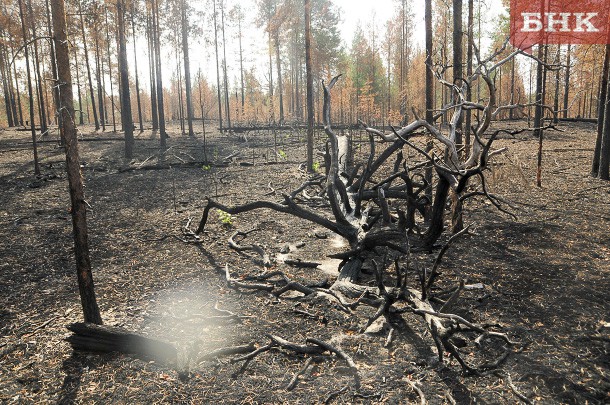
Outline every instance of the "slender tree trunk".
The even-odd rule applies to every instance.
[[[0,45],[0,73],[2,77],[2,82],[5,104],[5,109],[7,120],[8,127],[14,127],[15,125],[13,119],[13,115],[11,109],[11,104],[6,72],[6,62],[4,56],[4,49]]]
[[[473,73],[473,53],[474,37],[473,32],[474,18],[473,14],[474,6],[474,0],[468,0],[468,18],[467,25],[468,34],[467,57],[467,77],[470,78]],[[465,144],[466,150],[469,150],[471,142],[471,122],[472,114],[471,110],[466,110],[465,127]],[[472,101],[472,87],[468,85],[466,97],[468,101]]]
[[[463,29],[462,18],[462,0],[453,0],[453,84],[461,86],[463,82],[463,76],[462,61],[463,57],[462,46]],[[456,125],[456,140],[455,138],[456,145],[462,145],[462,117],[461,114]],[[455,102],[459,102],[459,99],[456,94]]]
[[[27,83],[28,90],[29,110],[30,126],[33,146],[34,168],[36,175],[40,175],[40,169],[38,159],[36,132],[34,118],[34,102],[29,59],[29,53],[27,44],[28,38],[26,31],[23,0],[18,0],[19,4],[19,12],[23,37],[24,49],[26,63]]]
[[[537,62],[536,89],[536,101],[534,123],[534,136],[539,139],[537,166],[537,174],[536,179],[538,187],[541,187],[542,161],[543,128],[542,130],[544,115],[543,117],[544,91],[544,67],[542,62],[546,53],[544,44],[538,44],[538,58],[541,62]]]
[[[125,7],[124,0],[117,0],[117,15],[119,46],[119,66],[121,85],[121,119],[125,134],[125,158],[130,159],[133,157],[134,140],[133,131],[134,127],[131,108],[131,104],[129,78],[127,57],[125,33]]]
[[[33,41],[34,49],[34,66],[37,83],[38,104],[39,110],[39,114],[41,125],[41,132],[44,137],[48,134],[47,118],[42,77],[39,60],[38,45],[38,41]],[[27,6],[30,19],[32,35],[34,39],[37,38],[34,15],[31,0],[28,0]]]
[[[604,119],[603,132],[603,136],[601,142],[600,155],[599,172],[598,174],[600,179],[605,180],[610,180],[610,79],[607,78]]]
[[[569,103],[568,105],[569,97],[570,75],[571,70],[570,66],[571,62],[571,46],[569,43],[567,47],[566,65],[566,69],[564,86],[563,103],[563,118],[568,118],[568,111]]]
[[[203,135],[203,148],[204,158],[204,162],[206,165],[208,161],[207,158],[207,147],[206,138],[205,117],[205,113],[203,99],[202,89],[203,85],[202,80],[201,70],[199,69],[198,73],[199,95],[199,102],[201,110],[202,127]]]
[[[425,84],[426,88],[425,93],[425,105],[426,109],[425,118],[428,123],[433,124],[434,94],[434,88],[432,66],[432,57],[433,47],[432,43],[433,39],[432,24],[432,0],[425,0],[425,46],[426,50],[425,69]],[[424,192],[429,201],[432,201],[432,169],[430,168],[425,171],[425,179],[429,185]],[[426,150],[431,150],[433,146],[430,140],[426,146]],[[429,213],[425,216],[429,219]]]
[[[240,13],[238,17],[238,25],[239,47],[240,69],[241,98],[241,117],[243,121],[245,101],[245,93],[244,78],[243,59],[242,36],[242,30],[241,25],[243,17],[240,9]]]
[[[154,33],[153,40],[155,49],[156,63],[156,81],[157,99],[158,115],[160,131],[160,145],[161,149],[165,149],[167,146],[166,140],[167,136],[165,122],[164,102],[162,78],[160,43],[160,30],[159,21],[158,0],[152,0],[153,6],[153,29]]]
[[[100,130],[100,126],[96,109],[92,78],[89,60],[88,53],[87,40],[85,32],[85,28],[83,15],[84,15],[82,8],[82,1],[84,0],[79,0],[80,25],[84,50],[84,55],[89,85],[90,96],[93,115],[95,126],[96,131]]]
[[[149,69],[151,92],[150,94],[151,98],[151,108],[152,130],[154,131],[158,130],[159,126],[158,116],[155,71],[156,73],[156,61],[154,48],[153,41],[153,31],[151,19],[151,15],[147,15],[147,34],[149,57]]]
[[[279,30],[275,30],[274,39],[276,55],[276,60],[278,80],[279,105],[279,113],[280,115],[279,122],[281,126],[284,121],[284,117],[283,94],[282,73],[281,64],[280,49]]]
[[[67,32],[63,0],[52,0],[53,23],[59,82],[59,86],[64,90],[60,92],[60,109],[65,149],[66,157],[66,164],[71,201],[71,206],[77,275],[82,307],[85,321],[97,324],[102,324],[102,320],[96,300],[92,275],[88,241],[86,215],[86,206],[81,175],[76,130],[73,119],[74,113],[70,67]]]
[[[99,48],[99,32],[97,19],[98,17],[97,12],[95,18],[95,23],[94,27],[96,32],[95,37],[95,51],[96,73],[98,100],[99,116],[102,128],[102,131],[105,131],[107,120],[106,107],[105,87],[103,71],[103,61],[100,55]]]
[[[221,132],[223,129],[222,106],[221,94],[220,77],[219,59],[218,44],[218,32],[217,19],[216,4],[216,0],[212,0],[213,2],[214,37],[215,51],[216,62],[217,90],[218,109],[219,129]]]
[[[227,67],[226,48],[225,29],[224,14],[224,10],[225,6],[223,0],[220,1],[221,8],[221,25],[223,45],[223,66],[224,88],[225,110],[228,128],[231,128],[230,107],[230,103],[228,85]]]
[[[6,65],[6,74],[8,86],[10,101],[10,108],[14,125],[15,126],[19,125],[19,115],[17,109],[17,103],[15,95],[15,90],[13,84],[13,77],[12,72],[9,65]],[[3,56],[6,63],[9,59],[7,54],[8,50],[6,46],[3,46],[0,52],[3,52]]]
[[[181,8],[182,14],[182,42],[184,65],[185,78],[186,98],[187,114],[188,130],[189,136],[194,137],[193,122],[193,108],[191,84],[190,67],[188,37],[188,21],[186,11],[186,0],[182,0]]]
[[[52,91],[55,109],[55,113],[54,115],[60,131],[62,131],[61,122],[58,118],[59,118],[59,111],[58,107],[59,103],[59,88],[54,85]],[[52,76],[54,81],[57,82],[57,70],[55,56],[55,48],[54,43],[52,40],[50,43],[50,49],[51,57],[50,59]],[[51,14],[50,9],[49,0],[45,0],[46,14],[47,19],[48,33],[49,37],[52,37],[52,33]],[[82,119],[82,113],[81,115],[81,121]]]
[[[136,42],[135,17],[135,5],[132,9],[132,14],[131,19],[133,40],[134,60],[134,66],[135,82],[137,105],[139,126],[140,132],[143,132],[143,118],[142,113],[140,92],[139,83],[138,67],[137,56]]]
[[[110,39],[109,30],[108,11],[105,7],[104,16],[105,14],[106,32],[106,38],[107,58],[107,62],[109,71],[110,91],[110,106],[112,119],[113,129],[113,133],[117,132],[116,128],[115,105],[114,101],[113,82],[113,73],[111,56]]]
[[[25,126],[24,124],[23,111],[22,104],[21,95],[19,87],[18,75],[17,74],[16,66],[13,62],[13,69],[15,77],[15,82],[17,97],[17,103],[18,107],[19,117],[20,126]]]
[[[592,164],[591,176],[595,177],[599,175],[599,169],[601,157],[601,148],[604,135],[605,115],[606,113],[608,100],[607,91],[610,69],[610,44],[607,44],[605,48],[605,54],[602,71],[601,78],[598,106],[597,134]]]
[[[82,95],[80,79],[80,71],[77,54],[77,47],[74,45],[73,50],[75,63],[75,67],[77,83],[78,107],[79,105],[79,125],[84,125]],[[90,123],[89,115],[87,110],[88,123]],[[59,96],[58,98],[58,104],[59,102]],[[59,122],[61,123],[61,119]]]
[[[305,51],[306,73],[307,101],[307,172],[313,172],[314,128],[313,89],[313,79],[311,53],[311,5],[310,0],[304,0],[305,24]]]

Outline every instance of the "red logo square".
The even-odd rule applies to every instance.
[[[510,15],[510,37],[512,45],[526,51],[536,44],[605,44],[610,43],[609,33],[610,0],[511,0]]]

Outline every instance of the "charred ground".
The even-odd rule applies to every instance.
[[[366,403],[420,401],[408,381],[416,381],[430,403],[448,402],[449,395],[459,403],[505,403],[519,400],[508,384],[507,372],[517,390],[534,402],[603,403],[610,397],[608,315],[610,256],[610,186],[588,176],[594,141],[593,124],[560,125],[564,132],[548,132],[545,142],[543,189],[535,187],[536,140],[526,133],[496,141],[495,146],[509,149],[495,159],[488,178],[493,192],[507,199],[517,221],[481,199],[466,204],[465,223],[475,222],[474,234],[456,242],[444,257],[441,287],[451,288],[463,277],[471,287],[463,295],[455,311],[467,319],[498,328],[526,346],[506,359],[501,372],[465,378],[455,362],[440,367],[425,330],[413,315],[398,314],[390,319],[396,335],[390,346],[384,347],[389,329],[363,334],[359,330],[376,309],[364,306],[348,314],[324,298],[272,297],[264,293],[227,288],[223,272],[226,264],[236,279],[261,272],[258,256],[232,251],[226,241],[236,230],[258,229],[247,237],[274,256],[291,244],[290,258],[324,263],[317,269],[293,267],[280,263],[274,267],[304,284],[334,278],[336,262],[327,261],[325,255],[342,251],[341,241],[324,230],[302,220],[268,211],[256,211],[225,219],[214,213],[200,243],[189,243],[182,230],[191,218],[195,228],[208,195],[230,206],[257,199],[281,200],[281,192],[292,192],[307,176],[299,167],[305,151],[304,133],[250,133],[246,140],[235,135],[213,134],[207,138],[207,162],[201,134],[195,140],[171,132],[170,149],[159,158],[157,141],[148,130],[137,137],[135,162],[123,162],[120,136],[82,131],[81,154],[88,201],[90,241],[97,295],[105,322],[175,343],[183,353],[204,354],[218,348],[254,342],[258,346],[268,343],[267,333],[300,343],[311,337],[330,341],[351,355],[360,370],[362,388],[351,390],[352,375],[343,360],[328,356],[315,358],[293,391],[285,388],[308,358],[278,349],[263,353],[242,369],[243,361],[233,364],[225,359],[192,363],[185,379],[174,366],[117,354],[75,353],[65,341],[67,324],[81,319],[73,262],[71,228],[62,151],[53,140],[41,144],[42,178],[32,176],[31,154],[27,142],[27,132],[5,131],[0,134],[1,221],[0,316],[0,399],[4,402],[116,402],[209,401],[274,403],[323,402],[335,393],[334,401]],[[498,354],[465,346],[461,351],[469,361],[482,362]],[[419,253],[417,259],[428,264],[435,254]],[[356,145],[366,146],[366,135],[355,134]],[[228,317],[214,307],[230,311],[238,317]],[[408,282],[418,285],[415,273]]]

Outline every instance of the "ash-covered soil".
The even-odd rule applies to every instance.
[[[304,133],[249,133],[246,138],[218,133],[206,136],[207,166],[202,133],[194,139],[183,136],[172,126],[167,151],[160,156],[157,141],[149,129],[137,136],[135,160],[124,161],[121,135],[82,129],[81,156],[88,205],[89,238],[96,291],[104,322],[176,344],[182,356],[178,365],[124,355],[74,352],[64,339],[69,335],[65,325],[82,320],[75,273],[68,194],[63,152],[52,137],[40,144],[42,177],[34,177],[28,131],[0,131],[0,403],[217,403],[408,403],[421,401],[410,383],[416,383],[429,403],[518,403],[517,392],[537,403],[608,403],[610,399],[610,183],[589,177],[595,134],[594,124],[560,124],[562,131],[545,133],[542,189],[535,186],[537,140],[527,133],[498,140],[494,145],[507,148],[486,174],[490,191],[506,200],[502,206],[516,217],[504,214],[482,198],[466,203],[464,221],[473,224],[473,234],[457,241],[444,256],[439,287],[452,288],[463,278],[469,286],[453,310],[467,319],[503,332],[524,345],[512,352],[501,365],[501,372],[465,377],[455,360],[439,365],[432,340],[420,318],[408,313],[396,314],[376,331],[359,332],[376,308],[361,306],[349,313],[342,310],[329,299],[288,294],[277,298],[264,292],[228,288],[225,278],[225,265],[237,280],[263,271],[258,255],[231,250],[226,241],[235,231],[256,228],[243,243],[259,243],[273,258],[290,247],[289,257],[323,264],[317,268],[297,268],[278,262],[271,268],[305,284],[335,279],[337,262],[325,256],[346,249],[342,241],[309,222],[262,209],[228,218],[214,212],[199,244],[183,232],[197,228],[207,195],[229,205],[261,199],[279,201],[308,178],[300,168],[305,156]],[[352,357],[363,380],[360,389],[353,389],[353,376],[343,359],[328,355],[315,356],[292,391],[285,388],[303,367],[309,358],[279,349],[262,353],[247,364],[229,361],[232,356],[198,362],[199,357],[215,349],[253,342],[258,348],[268,343],[267,333],[304,345],[306,337],[329,341]],[[497,348],[468,345],[461,349],[466,360],[478,364],[496,359]],[[431,266],[435,253],[416,256],[422,266]],[[366,135],[353,134],[358,146],[367,151]],[[385,346],[390,328],[394,328],[392,344]],[[414,273],[408,283],[417,287],[418,279]],[[497,127],[517,124],[496,123]]]

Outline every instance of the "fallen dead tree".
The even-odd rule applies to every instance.
[[[486,105],[463,100],[463,88],[442,82],[453,91],[455,101],[435,117],[452,112],[448,133],[444,133],[433,124],[419,118],[405,126],[387,133],[364,126],[369,135],[369,153],[365,161],[352,167],[348,166],[352,159],[348,136],[335,133],[331,123],[331,90],[339,76],[324,85],[324,128],[328,137],[325,159],[326,174],[321,180],[319,175],[306,180],[294,193],[282,195],[282,201],[257,201],[235,206],[228,206],[214,199],[208,199],[196,235],[205,230],[210,210],[217,209],[233,215],[260,209],[267,209],[300,218],[323,227],[347,240],[350,249],[332,257],[342,259],[338,276],[330,288],[314,288],[289,280],[282,273],[275,285],[262,275],[255,280],[233,279],[227,266],[225,272],[227,284],[234,288],[258,289],[278,296],[291,289],[306,294],[324,294],[337,300],[343,308],[351,309],[360,304],[374,305],[378,310],[362,329],[363,331],[381,316],[387,316],[396,302],[408,303],[405,310],[421,317],[429,329],[441,363],[445,353],[456,359],[466,373],[477,373],[498,366],[506,357],[514,343],[503,333],[486,329],[450,312],[450,307],[459,297],[463,284],[459,285],[445,302],[432,292],[439,277],[439,266],[445,252],[454,241],[467,233],[468,228],[461,230],[461,206],[467,199],[481,196],[487,198],[493,205],[502,210],[502,200],[488,193],[484,175],[489,159],[501,150],[494,151],[491,145],[501,130],[485,135],[497,110],[494,85],[487,74],[478,73],[487,86],[490,95]],[[471,337],[477,346],[487,339],[495,339],[505,344],[505,351],[496,362],[479,365],[468,364],[462,357],[454,340],[456,334]],[[411,251],[434,250],[445,230],[446,208],[449,201],[453,205],[452,220],[456,233],[441,249],[430,271],[412,264]],[[482,117],[474,129],[474,140],[470,151],[460,151],[456,140],[461,114],[467,110],[479,110]],[[306,190],[321,186],[329,212],[321,213],[307,205],[311,200]],[[359,283],[362,267],[367,262],[373,266],[377,282],[375,288]],[[387,287],[387,266],[394,262],[396,285]],[[408,286],[408,274],[418,274],[419,288]],[[405,159],[405,149],[410,149],[419,159],[412,162]],[[437,172],[437,181],[432,183],[425,170]],[[417,137],[433,143],[434,148],[425,148]],[[235,250],[242,250],[231,237],[229,242]],[[252,245],[249,249],[257,251],[262,258],[266,256]],[[375,151],[378,145],[385,146],[381,152]],[[440,308],[436,310],[433,303],[440,303]]]

